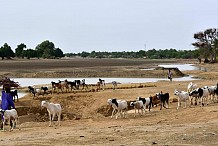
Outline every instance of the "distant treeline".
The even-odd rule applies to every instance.
[[[197,58],[200,56],[198,50],[181,50],[171,49],[159,50],[153,49],[146,51],[142,50],[135,52],[131,51],[131,52],[126,51],[120,52],[100,52],[92,51],[91,53],[83,51],[84,52],[78,53],[70,53],[64,54],[65,56],[70,57],[80,56],[80,57],[99,58],[140,58],[159,59],[168,59],[173,58],[190,59]]]
[[[10,46],[6,43],[1,47],[0,48],[0,56],[2,59],[7,58],[9,59],[13,57],[30,59],[31,58],[52,58],[71,57],[78,56],[82,57],[97,58],[140,58],[159,59],[163,59],[165,58],[167,59],[174,58],[189,59],[198,58],[200,62],[202,57],[203,58],[209,62],[216,62],[218,57],[218,29],[214,28],[210,28],[203,31],[194,34],[193,38],[197,40],[191,45],[195,46],[196,50],[182,50],[170,49],[160,50],[154,49],[148,50],[146,51],[142,50],[135,52],[131,51],[131,52],[126,51],[120,52],[100,52],[92,51],[91,53],[84,51],[80,53],[68,53],[64,54],[62,50],[59,48],[55,48],[55,46],[53,42],[47,41],[49,40],[44,41],[36,46],[35,49],[27,49],[26,45],[22,43],[15,48],[15,52],[14,53]]]
[[[50,58],[48,59],[59,58],[64,57],[63,51],[60,49],[55,47],[54,43],[47,40],[45,41],[44,41],[35,47],[35,49],[27,49],[27,47],[24,43],[18,44],[16,49],[15,47],[15,53],[11,48],[6,42],[3,46],[0,47],[0,56],[2,59],[2,60],[6,58],[9,59],[14,57],[21,58],[28,58],[26,59],[35,58]]]

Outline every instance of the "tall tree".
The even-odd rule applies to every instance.
[[[16,46],[18,47],[15,49],[15,56],[18,57],[23,57],[23,53],[22,55],[24,48],[26,48],[26,45],[23,43],[20,44]]]
[[[6,56],[9,60],[11,57],[15,57],[15,54],[11,48],[6,42],[0,49],[2,59],[4,59]]]
[[[53,52],[55,48],[55,47],[54,43],[47,40],[45,42],[44,40],[41,44],[37,45],[35,49],[36,49],[38,56],[38,57],[42,57],[46,58],[50,56],[54,56],[54,52]]]
[[[194,43],[191,44],[201,50],[202,53],[203,51],[204,56],[207,57],[207,53],[209,55],[210,59],[211,62],[215,62],[218,60],[216,60],[218,49],[217,41],[218,39],[218,29],[214,28],[209,28],[211,29],[207,29],[203,32],[199,32],[194,34],[194,38],[198,41]]]

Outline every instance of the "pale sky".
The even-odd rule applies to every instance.
[[[208,28],[218,28],[218,0],[0,0],[0,46],[6,43],[11,46],[13,51],[19,44],[23,43],[27,45],[27,48],[35,49],[37,45],[46,40],[53,42],[56,48],[60,48],[65,53],[76,53],[84,51],[90,52],[93,51],[134,51],[154,49],[168,49],[173,48],[179,50],[189,50],[195,48],[190,44],[194,42],[193,34],[197,32],[202,31]]]

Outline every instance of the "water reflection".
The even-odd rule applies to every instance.
[[[201,70],[206,71],[206,68],[200,67],[201,66],[196,66],[193,64],[171,64],[169,65],[158,65],[159,67],[172,68],[177,68],[181,71],[185,71],[196,70]]]

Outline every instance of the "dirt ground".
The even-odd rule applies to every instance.
[[[187,90],[188,81],[175,81],[171,82],[167,81],[159,81],[161,82],[122,85],[118,84],[119,89],[113,91],[110,84],[106,84],[107,89],[96,92],[90,92],[76,93],[72,92],[70,93],[50,94],[34,98],[29,94],[24,97],[17,102],[15,102],[16,107],[20,116],[20,121],[14,131],[10,132],[8,130],[9,126],[6,124],[6,131],[0,131],[0,146],[9,145],[59,145],[114,145],[118,146],[125,145],[209,145],[207,146],[218,145],[218,103],[211,103],[207,106],[201,107],[198,105],[185,108],[183,103],[180,109],[176,111],[177,103],[172,101],[177,98],[174,94],[174,89],[183,90]],[[168,109],[159,110],[159,106],[152,108],[150,112],[146,112],[143,116],[136,115],[134,118],[134,110],[128,110],[126,118],[110,119],[110,109],[107,103],[107,99],[110,98],[124,99],[129,101],[134,99],[139,96],[147,97],[161,91],[170,93],[170,103]],[[192,75],[202,79],[194,81],[199,87],[216,85],[218,82],[218,64],[202,64],[199,66],[207,68],[207,70],[183,72],[186,74]],[[40,104],[41,100],[48,100],[55,103],[61,103],[63,110],[61,125],[60,127],[56,125],[57,121],[55,121],[53,127],[48,127],[48,116],[45,109],[41,109]],[[132,64],[127,67],[131,69],[142,65],[136,65]],[[116,64],[115,68],[120,65]],[[143,67],[147,66],[143,63]],[[100,68],[101,66],[96,67]]]

